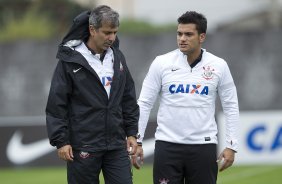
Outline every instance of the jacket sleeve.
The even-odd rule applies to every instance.
[[[46,119],[47,131],[50,142],[51,145],[59,148],[65,145],[69,144],[68,133],[68,108],[69,96],[71,93],[71,88],[72,90],[70,79],[68,79],[67,74],[63,65],[63,61],[59,61],[57,65],[52,78],[50,90],[47,103],[46,110]]]
[[[125,90],[124,90],[122,102],[123,116],[125,127],[125,129],[127,137],[132,136],[136,136],[138,132],[138,127],[139,111],[139,107],[137,104],[136,96],[135,85],[133,79],[125,62],[125,59],[123,55],[121,53],[122,58],[121,61],[123,66],[126,73],[126,79]]]

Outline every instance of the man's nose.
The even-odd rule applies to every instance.
[[[117,34],[113,33],[109,35],[109,39],[110,41],[114,41],[116,37],[116,35]]]
[[[184,34],[180,36],[180,40],[184,41],[184,40],[188,39],[187,38]]]

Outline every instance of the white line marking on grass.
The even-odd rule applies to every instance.
[[[260,167],[256,168],[252,168],[247,170],[243,170],[240,172],[219,177],[218,178],[218,184],[222,184],[226,182],[234,181],[240,179],[247,178],[258,175],[264,173],[272,171],[278,169],[278,167]]]

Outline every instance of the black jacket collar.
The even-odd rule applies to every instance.
[[[192,68],[196,66],[201,60],[202,58],[203,51],[201,48],[201,52],[199,56],[190,66]]]

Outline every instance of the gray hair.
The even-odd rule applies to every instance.
[[[89,25],[91,25],[96,29],[98,29],[103,26],[102,25],[103,22],[109,23],[112,27],[118,27],[119,25],[119,14],[108,6],[104,5],[102,5],[97,7],[92,10],[90,15],[89,18]]]

